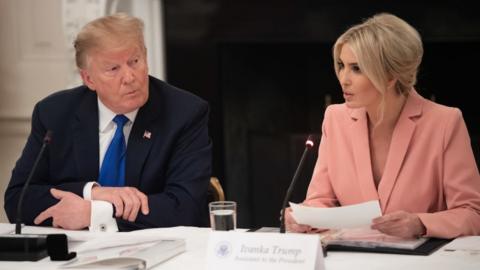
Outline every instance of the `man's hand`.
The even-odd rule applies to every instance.
[[[100,200],[107,201],[111,203],[115,206],[115,214],[117,218],[123,217],[122,218],[131,222],[135,221],[136,218],[140,210],[146,216],[149,212],[148,201],[148,197],[137,189],[133,187],[106,187],[94,186],[92,189],[92,200]]]
[[[426,230],[424,225],[416,214],[409,213],[404,211],[397,211],[374,219],[372,224],[370,228],[378,230],[383,233],[404,238],[416,238],[421,236],[425,234]]]
[[[52,188],[50,191],[53,197],[60,200],[58,203],[42,212],[35,218],[34,223],[38,225],[48,218],[53,218],[52,223],[53,227],[61,228],[71,230],[77,230],[85,228],[90,225],[91,203],[73,193]]]

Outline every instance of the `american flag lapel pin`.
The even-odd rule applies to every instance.
[[[144,139],[151,139],[151,137],[152,133],[150,131],[146,130],[145,129],[143,136]]]

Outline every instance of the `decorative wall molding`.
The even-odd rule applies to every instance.
[[[30,131],[31,123],[31,119],[29,118],[0,118],[0,137],[7,136],[28,136],[28,135]]]
[[[19,55],[21,60],[46,60],[53,61],[58,60],[62,61],[67,59],[67,50],[64,42],[59,42],[59,37],[63,36],[62,24],[60,23],[61,17],[61,5],[56,1],[31,1],[21,0],[15,2],[18,15],[14,17],[18,26],[18,33]]]

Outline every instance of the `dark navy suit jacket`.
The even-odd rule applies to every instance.
[[[126,159],[126,186],[132,186],[147,194],[150,212],[147,216],[139,213],[135,222],[129,222],[122,219],[116,219],[120,230],[130,230],[157,227],[166,227],[182,225],[199,226],[205,225],[207,211],[206,197],[211,171],[211,145],[208,133],[208,104],[194,95],[169,85],[150,76],[149,83],[149,97],[147,103],[139,109],[128,140]],[[36,104],[32,117],[32,129],[25,147],[12,173],[11,179],[5,194],[5,209],[10,221],[15,222],[17,204],[21,189],[28,176],[47,130],[53,131],[51,144],[47,147],[25,196],[23,207],[22,221],[27,224],[32,224],[35,217],[43,211],[58,202],[49,192],[52,187],[72,192],[82,197],[84,185],[88,182],[97,180],[99,173],[99,128],[97,94],[84,86],[55,93]],[[48,219],[41,225],[51,225],[52,220]],[[145,136],[145,131],[150,132],[151,137]]]

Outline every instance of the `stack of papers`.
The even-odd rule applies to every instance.
[[[344,229],[336,231],[332,231],[328,234],[326,234],[321,241],[327,245],[338,245],[354,247],[374,248],[381,247],[395,248],[399,249],[414,250],[428,240],[427,238],[408,239],[387,235],[375,230],[367,228],[358,228],[354,229]]]
[[[352,247],[371,248],[391,248],[411,250],[415,249],[427,241],[427,238],[411,239],[405,239],[384,234],[376,230],[369,229],[373,219],[382,216],[380,205],[378,200],[358,204],[340,207],[324,208],[303,206],[298,204],[290,203],[292,210],[292,214],[297,223],[308,225],[314,228],[325,229],[331,229],[323,235],[322,242],[327,246],[332,245]]]
[[[185,251],[185,241],[182,239],[165,239],[133,244],[123,244],[120,246],[111,246],[109,247],[105,244],[101,245],[101,248],[94,248],[93,243],[86,242],[84,246],[80,247],[77,258],[61,266],[63,268],[117,269],[148,269]]]

